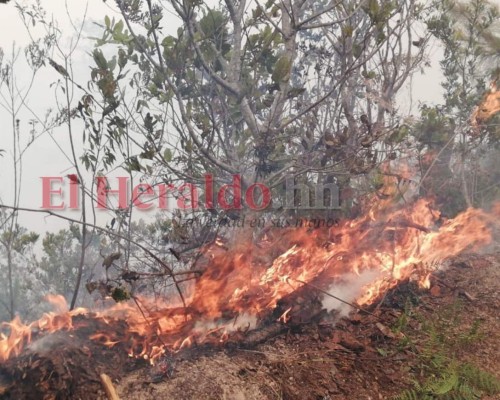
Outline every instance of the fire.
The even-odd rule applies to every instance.
[[[481,124],[490,119],[500,111],[500,91],[497,89],[496,82],[492,81],[490,89],[484,96],[481,102],[475,109],[472,115],[471,119],[471,123],[473,127],[477,127],[478,124]]]
[[[33,332],[43,331],[49,333],[64,329],[69,330],[73,328],[73,317],[77,315],[86,314],[88,310],[80,309],[76,309],[70,312],[69,311],[64,297],[59,295],[47,295],[46,300],[55,308],[56,312],[45,313],[38,321],[27,324],[23,324],[17,315],[10,323],[2,323],[0,327],[7,328],[10,332],[9,336],[0,333],[0,361],[4,361],[8,359],[12,356],[16,356],[20,354],[25,345],[30,343]]]
[[[278,321],[282,322],[286,324],[288,322],[290,318],[289,314],[292,309],[292,307],[289,307],[278,319]]]
[[[218,242],[204,251],[208,266],[202,275],[193,280],[187,307],[172,305],[177,298],[166,299],[164,303],[152,299],[136,298],[134,302],[118,304],[98,313],[82,309],[68,311],[61,296],[53,296],[47,299],[55,305],[57,312],[47,313],[39,320],[26,325],[17,318],[2,326],[9,334],[0,336],[0,361],[16,356],[41,332],[48,333],[63,329],[70,330],[75,328],[75,316],[83,315],[88,319],[98,319],[110,327],[106,332],[98,332],[89,338],[108,346],[115,346],[120,343],[128,347],[130,356],[146,358],[153,362],[167,352],[177,351],[196,344],[225,342],[234,332],[245,332],[258,326],[259,321],[272,313],[284,298],[306,284],[326,291],[336,283],[341,284],[345,276],[363,277],[361,289],[354,300],[358,305],[368,305],[403,279],[415,278],[424,286],[428,285],[430,272],[449,256],[490,243],[492,226],[500,213],[500,205],[490,213],[475,209],[469,209],[453,219],[445,220],[433,209],[429,201],[421,199],[406,207],[399,207],[381,199],[363,216],[330,228],[318,229],[301,228],[267,232],[263,241],[237,241],[221,246]],[[286,323],[290,318],[291,308],[289,304],[278,320]],[[117,320],[121,322],[127,329],[116,329]]]

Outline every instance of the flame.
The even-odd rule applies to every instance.
[[[403,279],[417,279],[424,286],[428,286],[430,273],[444,260],[465,250],[476,249],[490,242],[492,226],[500,214],[500,205],[495,206],[491,213],[471,208],[453,219],[443,220],[428,200],[420,199],[409,206],[401,207],[379,198],[365,215],[330,228],[312,230],[307,228],[269,230],[260,242],[236,239],[222,247],[220,241],[205,250],[205,255],[208,265],[203,274],[192,282],[187,307],[173,305],[177,300],[173,297],[162,301],[137,297],[135,302],[121,303],[98,313],[83,309],[69,311],[61,295],[47,298],[58,311],[45,314],[37,321],[24,325],[17,316],[12,322],[2,324],[3,330],[10,333],[0,335],[0,362],[16,356],[39,334],[74,329],[74,316],[85,315],[87,319],[97,319],[110,326],[106,332],[97,332],[89,338],[107,346],[126,345],[130,357],[142,357],[153,362],[168,351],[177,351],[196,344],[225,342],[234,332],[245,332],[256,327],[261,319],[269,315],[279,306],[279,302],[304,285],[310,284],[325,290],[349,276],[357,276],[364,285],[353,300],[359,305],[368,305]],[[288,303],[286,311],[282,312],[279,321],[287,323],[292,309]],[[125,323],[126,329],[116,329],[116,320]]]
[[[278,322],[283,322],[285,324],[290,320],[290,316],[289,314],[292,309],[292,307],[290,307],[278,318]]]
[[[431,287],[431,283],[430,278],[431,274],[429,272],[420,283],[422,287],[426,289],[430,289]]]
[[[54,307],[55,312],[46,313],[38,320],[29,324],[23,324],[17,315],[11,322],[5,322],[0,324],[0,328],[6,328],[11,333],[7,336],[0,333],[0,361],[4,361],[13,356],[19,355],[25,345],[30,343],[34,332],[43,331],[49,333],[64,329],[69,330],[73,328],[73,317],[79,315],[86,314],[87,310],[79,308],[69,312],[66,301],[62,295],[47,295],[44,299]]]
[[[477,130],[478,126],[490,119],[500,111],[500,92],[497,88],[495,81],[491,82],[490,90],[486,93],[478,106],[474,110],[471,117],[471,126]]]

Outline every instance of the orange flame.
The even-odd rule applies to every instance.
[[[480,210],[470,209],[450,220],[442,220],[427,200],[419,200],[405,208],[397,208],[388,201],[378,201],[365,216],[325,229],[310,230],[306,228],[286,229],[277,232],[269,231],[264,238],[266,244],[236,241],[231,246],[220,246],[217,242],[204,252],[209,265],[202,275],[194,281],[190,289],[191,297],[186,307],[172,307],[173,298],[164,303],[144,298],[136,299],[141,305],[142,313],[134,303],[121,303],[99,313],[81,309],[68,312],[61,295],[48,298],[58,308],[58,313],[47,313],[39,320],[26,325],[17,318],[1,326],[10,332],[0,337],[0,361],[19,355],[23,348],[32,341],[33,333],[42,331],[48,333],[62,329],[73,330],[73,317],[84,314],[89,318],[97,318],[110,326],[109,332],[97,332],[89,338],[110,347],[120,342],[130,346],[129,354],[134,357],[144,357],[152,362],[167,351],[176,351],[196,343],[219,343],[225,341],[231,333],[238,331],[244,332],[257,326],[259,319],[271,313],[280,301],[307,282],[325,290],[348,275],[371,278],[353,300],[359,305],[369,304],[400,281],[413,277],[424,285],[428,282],[430,272],[446,258],[489,243],[491,236],[490,229],[500,212],[500,205],[490,214]],[[126,333],[112,328],[115,320],[126,321]],[[290,319],[290,307],[278,318],[285,323]]]
[[[474,110],[471,118],[472,126],[476,128],[479,123],[479,125],[490,119],[500,111],[500,92],[496,86],[496,82],[493,81],[491,84],[490,90],[486,93],[478,106]]]
[[[289,321],[290,317],[289,314],[292,309],[292,307],[290,307],[278,318],[278,322],[283,322],[285,324]]]

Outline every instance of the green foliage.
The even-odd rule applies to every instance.
[[[450,139],[454,132],[455,126],[454,120],[444,112],[443,108],[438,106],[434,107],[430,107],[423,105],[420,110],[421,114],[419,122],[414,127],[412,131],[416,138],[422,145],[432,149],[436,148],[440,149]]]
[[[406,390],[399,395],[394,397],[393,400],[477,400],[481,398],[483,394],[494,395],[500,394],[500,381],[494,376],[470,364],[460,364],[450,363],[439,370],[436,376],[431,377],[422,384],[414,381],[414,387]]]
[[[40,235],[34,232],[28,232],[30,233],[23,234],[14,241],[13,245],[13,249],[18,252],[20,253],[24,252],[27,247],[33,245],[38,239]]]
[[[33,232],[29,232],[23,227],[17,224],[16,223],[12,229],[5,230],[1,233],[0,238],[0,243],[6,245],[10,245],[12,249],[16,252],[21,254],[25,252],[28,248],[33,246],[39,238],[39,234]]]
[[[368,148],[382,142],[383,126],[377,138],[371,138],[361,153],[355,157],[321,145],[326,125],[346,134],[341,144],[347,145],[348,134],[354,135],[348,147],[354,149],[363,138],[357,127],[345,130],[350,118],[366,113],[384,115],[378,102],[366,102],[363,89],[369,79],[374,93],[381,92],[381,85],[406,78],[408,65],[404,65],[392,76],[383,76],[381,63],[404,59],[404,46],[399,46],[402,36],[389,35],[398,15],[403,31],[414,22],[414,0],[406,6],[391,0],[371,0],[356,8],[348,2],[332,6],[325,12],[322,2],[305,4],[293,17],[285,12],[282,4],[271,0],[243,12],[229,3],[210,5],[200,1],[190,1],[172,4],[172,11],[179,17],[180,25],[176,33],[168,29],[162,8],[141,0],[125,0],[119,3],[123,21],[104,16],[102,37],[94,38],[97,47],[93,53],[94,65],[91,85],[102,97],[92,95],[95,103],[83,110],[86,124],[86,153],[81,160],[88,169],[108,171],[118,162],[128,171],[139,175],[153,173],[155,179],[167,172],[177,178],[185,175],[199,180],[208,171],[225,177],[236,170],[251,179],[276,175],[277,182],[289,169],[305,170],[332,167],[345,175],[345,169],[360,176],[381,160]],[[395,50],[392,61],[380,59],[374,49],[384,41]],[[394,136],[388,145],[395,146],[404,142],[407,132],[402,127],[398,137]],[[149,111],[158,125],[152,131],[144,115]],[[353,21],[335,22],[344,17],[345,10],[353,14]],[[356,89],[355,95],[342,89],[347,81]],[[319,34],[318,24],[328,31],[328,35]],[[332,93],[341,93],[345,99],[339,102]],[[307,143],[308,157],[303,157],[303,143]],[[352,53],[359,59],[352,65]],[[344,110],[341,104],[349,104],[349,110]]]
[[[462,379],[470,385],[487,394],[491,395],[500,394],[500,381],[496,377],[491,374],[480,369],[474,365],[470,364],[464,364],[460,366],[459,373]]]
[[[199,22],[201,29],[204,34],[206,38],[211,38],[216,43],[221,43],[227,35],[227,19],[221,11],[212,9],[208,9],[205,15],[201,18]]]
[[[469,330],[460,334],[458,339],[465,346],[478,341],[479,340],[483,339],[484,335],[483,331],[481,328],[481,320],[479,319],[475,319],[472,324]]]
[[[408,126],[402,125],[393,130],[393,132],[387,137],[386,142],[386,143],[391,144],[399,144],[405,141],[408,137],[411,131],[411,130]]]
[[[168,163],[172,161],[172,152],[171,150],[167,148],[164,152],[164,161]]]
[[[500,38],[496,29],[498,18],[498,9],[495,4],[487,0],[461,1],[446,0],[435,3],[437,13],[426,22],[430,32],[443,42],[445,51],[441,64],[445,78],[444,84],[446,105],[448,110],[463,120],[467,119],[473,109],[478,103],[498,67],[499,55],[497,43]]]
[[[278,59],[276,63],[272,74],[272,78],[274,82],[279,83],[288,80],[290,76],[292,61],[287,55],[283,55]]]
[[[459,334],[455,334],[454,330],[462,326],[461,315],[464,311],[460,303],[456,302],[437,312],[434,319],[425,318],[414,312],[407,306],[396,324],[405,334],[406,339],[412,336],[412,332],[407,320],[411,317],[420,321],[422,331],[426,336],[425,342],[417,347],[412,341],[404,343],[406,347],[410,346],[419,358],[421,362],[421,368],[425,378],[422,382],[414,381],[411,388],[405,390],[396,397],[392,400],[478,400],[483,394],[493,395],[500,394],[500,381],[493,375],[472,364],[458,361],[453,355],[459,347],[478,343],[482,338],[479,320],[475,320],[468,331],[464,333],[460,328]]]
[[[421,114],[420,119],[411,129],[410,133],[417,141],[421,154],[419,164],[424,178],[421,187],[422,195],[434,197],[439,208],[445,217],[451,217],[466,208],[466,202],[462,190],[460,177],[450,167],[453,159],[459,150],[455,145],[455,139],[459,128],[451,115],[447,112],[445,107],[439,106],[430,107],[423,105],[420,110]]]
[[[362,6],[364,11],[368,14],[372,22],[376,29],[377,35],[376,37],[377,43],[380,43],[386,39],[386,35],[384,31],[393,12],[396,8],[396,3],[390,0],[389,1],[385,0],[377,1],[379,0],[369,0]]]

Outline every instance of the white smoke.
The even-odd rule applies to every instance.
[[[379,279],[381,272],[373,270],[367,270],[358,275],[353,273],[343,276],[340,281],[332,285],[328,288],[327,292],[336,297],[350,303],[354,303],[363,293],[363,288]],[[346,316],[354,308],[334,298],[325,295],[322,303],[324,308],[329,312],[333,310],[338,311],[340,317]]]

